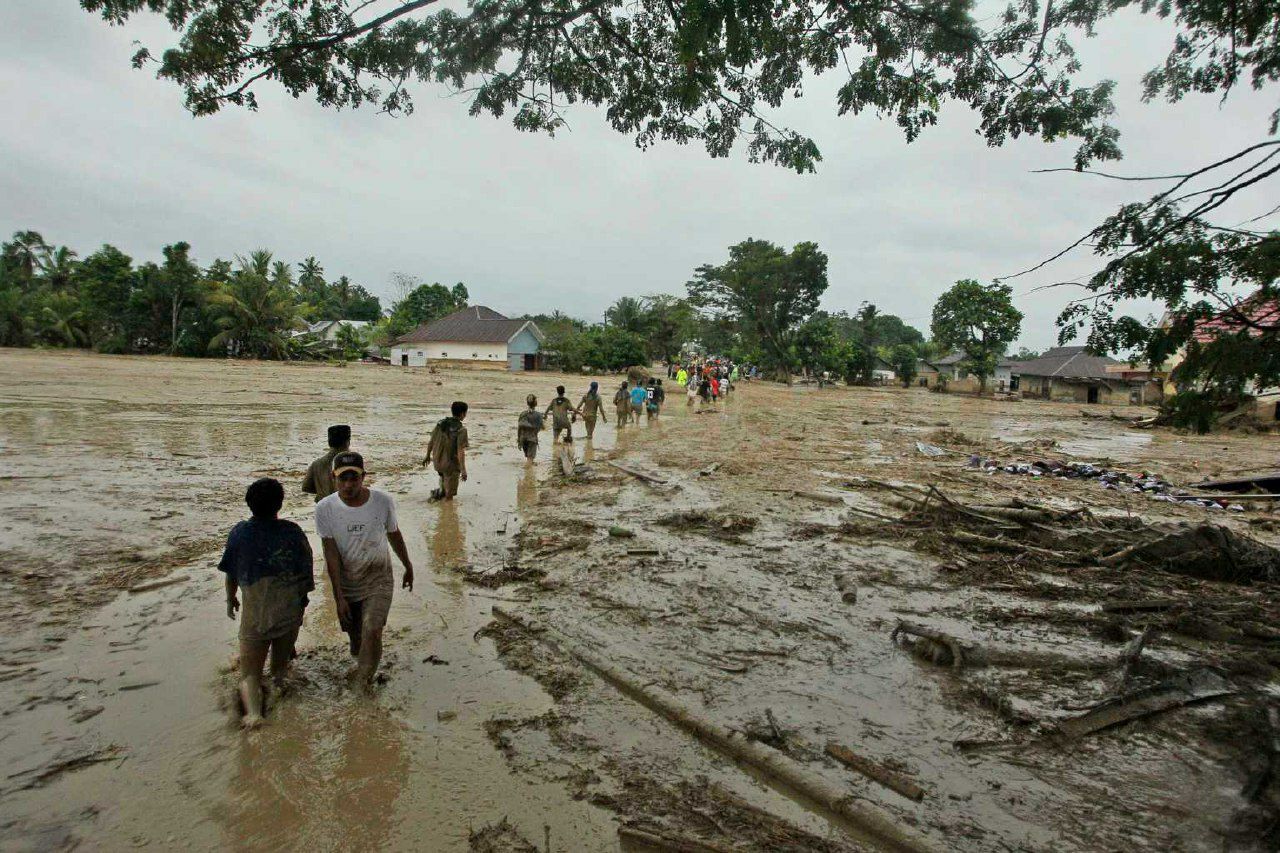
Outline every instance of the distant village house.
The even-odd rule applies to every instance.
[[[396,366],[419,367],[434,363],[443,363],[505,368],[511,371],[539,370],[544,366],[541,350],[545,337],[533,321],[509,318],[485,306],[471,306],[420,326],[391,344],[391,363]]]
[[[1049,400],[1094,404],[1099,403],[1108,404],[1155,405],[1163,398],[1160,383],[1152,378],[1150,372],[1132,369],[1129,365],[1108,357],[1092,355],[1082,346],[1053,347],[1038,359],[1013,364],[1018,380],[1018,388],[1024,397],[1036,397]]]

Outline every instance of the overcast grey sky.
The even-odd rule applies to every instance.
[[[475,301],[509,314],[557,310],[594,320],[619,296],[682,291],[697,264],[723,261],[728,246],[750,236],[786,244],[813,239],[831,258],[825,308],[854,310],[865,299],[927,331],[936,297],[958,278],[991,279],[1026,267],[1079,237],[1122,202],[1148,196],[1152,188],[1073,174],[1034,175],[1031,169],[1069,165],[1074,145],[1022,140],[992,151],[974,134],[975,116],[953,104],[939,126],[908,146],[892,121],[835,116],[834,81],[816,81],[787,113],[788,123],[816,139],[826,157],[817,174],[803,176],[736,157],[712,161],[701,148],[662,144],[643,153],[588,108],[569,113],[571,129],[553,139],[519,132],[504,121],[467,117],[465,100],[420,85],[414,115],[395,119],[370,111],[337,113],[264,87],[258,114],[235,110],[196,120],[183,110],[179,88],[128,66],[135,38],[156,49],[170,44],[160,26],[110,28],[69,0],[5,0],[0,5],[0,92],[4,125],[0,140],[0,235],[29,228],[85,254],[108,242],[141,260],[158,259],[163,244],[187,239],[201,263],[266,247],[288,262],[315,254],[331,278],[344,274],[388,300],[394,270],[445,283],[465,281]],[[1106,167],[1129,174],[1164,173],[1202,164],[1262,138],[1272,105],[1254,92],[1238,92],[1224,105],[1200,96],[1176,105],[1141,105],[1138,79],[1168,51],[1172,29],[1153,20],[1132,15],[1109,23],[1081,51],[1088,78],[1116,78],[1125,162]],[[1093,268],[1090,256],[1080,255],[1012,283],[1026,317],[1020,343],[1040,349],[1055,342],[1054,318],[1069,295],[1062,289],[1029,293],[1037,285],[1073,278]]]

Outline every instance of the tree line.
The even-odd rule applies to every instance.
[[[0,345],[84,347],[107,353],[161,353],[192,356],[223,355],[276,359],[314,357],[314,341],[292,335],[310,322],[329,319],[379,320],[383,312],[378,298],[344,276],[328,281],[318,260],[311,256],[294,267],[264,250],[200,266],[192,256],[190,243],[180,242],[162,247],[162,261],[140,263],[110,244],[84,257],[66,246],[52,246],[36,231],[20,231],[0,246]]]

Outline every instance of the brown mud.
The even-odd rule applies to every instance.
[[[937,488],[963,506],[996,506],[1016,497],[1044,506],[1168,524],[1213,522],[1275,546],[1273,517],[1173,505],[1083,482],[980,473],[963,467],[969,452],[1009,459],[1064,459],[1151,470],[1176,484],[1274,466],[1275,436],[1187,436],[1080,418],[1077,406],[988,401],[902,389],[816,389],[753,383],[714,412],[691,413],[678,396],[654,425],[602,426],[573,480],[552,473],[549,440],[530,470],[514,448],[514,421],[526,393],[586,384],[582,377],[261,364],[0,351],[0,433],[4,616],[0,637],[1,754],[0,839],[7,849],[141,846],[468,849],[641,850],[646,836],[708,849],[851,850],[868,845],[805,802],[639,705],[533,634],[489,618],[495,603],[563,633],[596,654],[887,812],[943,849],[1264,849],[1274,841],[1277,762],[1267,710],[1277,691],[1276,588],[1174,576],[1146,565],[1064,567],[1012,550],[958,548],[950,529],[916,525],[883,484]],[[307,463],[322,451],[325,425],[350,421],[378,485],[396,494],[419,589],[395,597],[382,687],[371,700],[342,688],[347,658],[319,566],[294,678],[259,732],[244,735],[227,720],[235,626],[225,618],[216,560],[224,532],[243,515],[242,489],[254,476],[278,475],[290,490],[285,512],[309,529],[310,499],[295,491]],[[1203,665],[1228,678],[1234,693],[1063,742],[1054,725],[1116,694],[1120,674],[1136,689]],[[433,479],[417,467],[430,426],[455,397],[471,401],[472,475],[456,504],[428,504]],[[904,618],[985,651],[987,664],[957,669],[889,639]],[[925,791],[916,802],[828,757],[833,742]],[[609,458],[669,481],[656,485],[600,463]],[[1133,666],[1122,666],[1125,650],[1149,626],[1151,636]],[[130,595],[130,585],[182,577],[187,581]],[[922,456],[917,440],[944,447],[946,456]]]

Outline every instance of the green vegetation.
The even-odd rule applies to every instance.
[[[268,358],[306,358],[333,354],[292,336],[308,322],[329,319],[379,320],[381,312],[378,299],[344,277],[330,283],[313,257],[298,265],[300,276],[295,282],[292,268],[261,249],[233,262],[218,259],[202,269],[191,257],[191,246],[183,241],[162,248],[163,263],[147,262],[137,266],[120,249],[107,245],[81,260],[73,249],[49,245],[38,232],[22,231],[0,246],[0,346],[36,345],[86,347],[109,353],[161,353],[195,356],[211,355]],[[349,335],[340,348],[350,353],[364,348]]]
[[[960,366],[980,379],[980,390],[985,390],[986,379],[994,373],[998,359],[1018,336],[1023,315],[1013,307],[1010,286],[997,284],[985,286],[970,278],[958,282],[940,298],[933,309],[932,330],[934,340],[946,348],[966,353]]]

